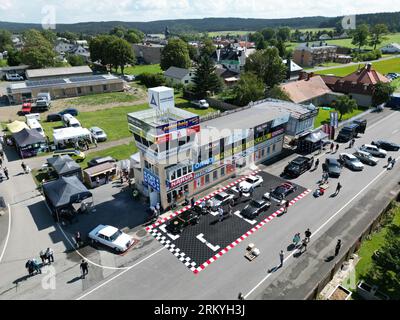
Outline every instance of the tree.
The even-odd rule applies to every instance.
[[[206,55],[202,55],[204,56],[200,56],[199,62],[197,67],[195,73],[193,80],[194,85],[194,89],[196,93],[202,96],[206,95],[208,91],[215,93],[219,93],[222,88],[222,81],[215,72],[215,66],[210,56]]]
[[[7,30],[1,29],[0,32],[0,52],[2,52],[6,51],[6,48],[10,46],[12,46],[12,37],[11,39],[12,34]]]
[[[191,60],[196,61],[198,60],[198,51],[197,47],[193,46],[194,45],[187,44],[188,48],[189,56]]]
[[[287,47],[285,42],[281,40],[278,40],[277,45],[276,43],[276,48],[278,49],[280,57],[284,58],[285,57],[287,56]]]
[[[261,33],[266,41],[271,41],[271,40],[276,38],[276,33],[275,29],[271,28],[265,28],[261,30]]]
[[[204,39],[203,45],[200,50],[200,54],[201,56],[206,55],[211,56],[216,50],[216,48],[211,39],[206,39],[205,41]]]
[[[369,29],[368,25],[365,24],[361,24],[354,30],[352,35],[353,39],[352,40],[352,44],[358,46],[358,50],[361,51],[361,47],[366,46],[368,43]]]
[[[372,103],[374,107],[387,102],[390,100],[390,96],[392,95],[394,91],[394,87],[389,84],[391,83],[383,83],[381,82],[377,84],[376,83],[372,99]]]
[[[112,55],[112,59],[111,60],[113,65],[117,67],[118,65],[121,69],[121,73],[124,74],[124,69],[127,64],[133,64],[137,61],[136,60],[132,47],[126,40],[118,38],[113,41],[108,49],[109,51],[110,49],[110,55]]]
[[[127,31],[125,28],[126,27],[121,26],[117,26],[115,27],[111,30],[109,34],[112,35],[113,35],[119,38],[124,38],[125,35]]]
[[[341,121],[344,114],[350,113],[354,110],[358,108],[357,104],[355,100],[350,98],[346,95],[340,97],[336,100],[336,104],[335,109],[339,112],[340,116],[339,121]]]
[[[7,46],[6,49],[8,53],[7,58],[7,64],[10,66],[17,66],[21,64],[22,63],[21,52],[15,49],[11,46]]]
[[[56,43],[57,37],[56,33],[53,31],[49,29],[45,30],[42,30],[41,32],[45,39],[46,38],[53,46]]]
[[[279,28],[276,34],[277,39],[282,41],[285,42],[289,41],[290,40],[291,30],[289,27],[282,27],[284,28]]]
[[[287,101],[291,101],[290,97],[288,95],[280,86],[276,85],[274,87],[270,89],[267,93],[267,97],[274,99],[277,99]]]
[[[166,70],[172,66],[183,68],[190,68],[191,64],[188,48],[186,43],[180,39],[171,39],[168,43],[163,49],[161,53],[161,61],[160,65],[162,70]]]
[[[257,101],[263,99],[265,96],[265,86],[263,80],[259,78],[256,74],[249,72],[245,72],[241,74],[240,79],[234,88],[233,91],[235,98],[235,103],[240,106],[248,105],[252,101]]]
[[[74,41],[78,40],[78,36],[77,34],[72,32],[67,31],[65,32],[59,33],[57,34],[58,36],[66,39],[70,41]]]
[[[279,55],[278,49],[274,48],[269,48],[262,50],[258,51],[252,54],[246,59],[245,70],[246,71],[255,73],[259,78],[263,80],[265,84],[268,88],[272,88],[273,86],[281,83],[285,79],[286,75],[287,67],[283,64],[282,60]]]
[[[370,45],[373,46],[374,50],[376,49],[377,45],[381,44],[383,40],[384,40],[388,39],[383,36],[389,33],[389,31],[386,24],[376,24],[371,28],[370,37]]]
[[[156,87],[165,85],[166,81],[166,80],[163,74],[159,73],[155,74],[149,73],[143,73],[138,76],[139,81],[148,88]]]
[[[256,32],[252,34],[250,34],[249,39],[251,41],[255,43],[257,50],[261,50],[266,48],[265,43],[264,37],[260,32]]]
[[[110,66],[112,68],[113,64],[115,63],[114,54],[112,50],[112,46],[113,42],[119,39],[119,38],[115,36],[105,35],[100,35],[90,40],[89,45],[89,49],[92,61],[96,62],[97,61],[107,68]]]
[[[86,64],[85,60],[82,56],[78,55],[68,54],[66,57],[66,58],[68,62],[71,66],[82,66]]]
[[[23,40],[25,44],[21,52],[21,62],[29,66],[34,69],[54,66],[55,62],[55,53],[53,49],[53,45],[44,37],[42,33],[37,30],[31,29],[23,33]]]

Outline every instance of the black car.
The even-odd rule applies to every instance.
[[[73,116],[78,116],[79,113],[77,109],[71,108],[67,108],[69,109],[65,109],[58,114],[62,115],[69,114]]]
[[[105,157],[98,157],[94,158],[88,162],[88,167],[92,167],[105,163],[112,162],[116,162],[116,160],[109,156]]]
[[[186,226],[198,224],[200,217],[199,213],[194,210],[190,209],[180,214],[171,220],[170,221],[166,227],[166,230],[172,234],[180,234]]]
[[[271,198],[277,201],[281,201],[287,197],[287,195],[288,195],[296,190],[297,190],[297,186],[289,182],[284,182],[269,193],[264,194],[263,198],[266,199],[271,199]]]
[[[60,114],[51,114],[47,115],[47,122],[52,122],[61,121],[62,119],[62,115]]]
[[[302,157],[304,156],[299,156],[293,160],[286,166],[284,170],[284,174],[290,177],[294,177],[294,178],[299,176],[305,172],[312,168],[314,162],[314,158]]]
[[[374,141],[370,144],[377,146],[377,147],[387,151],[399,151],[400,147],[400,145],[395,143],[389,142],[390,141],[377,140],[379,141]]]
[[[265,211],[269,209],[271,205],[271,203],[266,200],[263,199],[259,200],[253,200],[242,210],[240,214],[244,217],[248,219],[253,219],[257,217],[262,211]]]
[[[329,176],[332,177],[338,177],[340,176],[342,167],[343,167],[337,159],[332,158],[327,158],[325,161],[324,165],[323,163],[323,170],[327,172],[328,172]]]

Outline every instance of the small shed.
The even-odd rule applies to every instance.
[[[12,135],[19,153],[22,158],[26,158],[35,156],[39,154],[48,150],[47,140],[36,130],[33,130],[25,128],[20,131],[15,133]]]
[[[90,188],[95,188],[100,186],[106,184],[115,178],[117,174],[117,167],[115,163],[111,162],[107,162],[96,166],[88,168],[83,171],[83,175],[84,183]]]
[[[81,168],[70,156],[66,155],[61,155],[63,156],[58,156],[47,159],[47,162],[50,168],[54,171],[58,178],[59,177],[64,177],[77,176],[82,182],[82,172]]]

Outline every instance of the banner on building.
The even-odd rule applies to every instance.
[[[330,115],[330,126],[336,128],[338,127],[338,112],[331,112]]]
[[[150,170],[146,169],[145,168],[143,172],[144,176],[144,182],[151,187],[159,192],[160,192],[160,181],[158,177],[153,174]]]

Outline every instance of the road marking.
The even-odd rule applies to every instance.
[[[250,220],[244,217],[240,214],[240,211],[236,211],[234,214],[240,218],[244,220],[250,224],[253,225],[257,223],[257,221],[255,220]]]
[[[158,227],[158,228],[168,235],[172,240],[175,240],[179,238],[180,237],[179,233],[178,235],[173,235],[167,232],[166,228],[166,224],[164,224]]]
[[[164,247],[158,250],[140,261],[133,265],[127,268],[118,274],[94,288],[88,292],[84,294],[76,299],[74,300],[80,300],[84,298],[89,295],[95,291],[96,291],[110,282],[114,280],[133,268],[137,266],[163,250],[164,250]]]
[[[352,202],[362,193],[372,184],[385,173],[387,172],[387,168],[378,175],[368,184],[359,192],[351,199],[341,208],[334,214],[324,223],[315,231],[313,233],[311,237],[312,238],[313,237],[324,227],[334,218],[345,208]],[[273,274],[271,273],[270,273],[266,276],[254,287],[244,296],[245,299],[249,296],[263,283]],[[291,258],[298,250],[294,250],[284,261],[285,262]],[[400,160],[399,156],[396,161]]]
[[[200,234],[196,236],[197,239],[201,241],[201,242],[206,244],[207,246],[208,247],[215,252],[216,251],[220,249],[220,246],[214,246],[206,240],[204,238],[204,234]]]
[[[10,204],[8,204],[9,218],[8,229],[6,238],[2,252],[0,256],[0,264],[2,260],[6,250],[8,243],[11,230],[11,209]]]
[[[400,131],[400,129],[397,129],[393,131],[392,134],[394,134]]]

